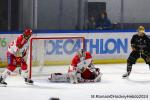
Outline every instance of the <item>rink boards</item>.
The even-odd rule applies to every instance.
[[[79,32],[54,32],[48,31],[50,32],[38,32],[34,33],[33,37],[62,37],[67,36],[85,37],[85,39],[84,44],[87,51],[90,51],[93,56],[94,60],[94,63],[119,63],[126,62],[127,56],[128,58],[130,51],[131,53],[130,41],[132,37],[135,32],[128,32],[122,31],[124,32],[119,31],[97,32],[93,31],[89,32],[83,31]],[[69,64],[73,55],[76,53],[70,51],[76,51],[75,48],[64,48],[66,47],[71,43],[65,40],[58,41],[60,40],[53,40],[55,41],[48,42],[49,47],[47,47],[43,44],[44,45],[40,45],[44,50],[44,55],[43,60],[45,65],[54,65]],[[0,66],[5,66],[6,62],[6,55],[7,45],[16,38],[19,34],[20,33],[5,33],[1,32],[0,37],[0,52],[1,50],[0,57]],[[148,34],[150,34],[150,32],[145,32]],[[40,46],[38,44],[37,43],[37,46]],[[57,64],[56,62],[57,60]]]

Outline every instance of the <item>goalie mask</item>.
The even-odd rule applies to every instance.
[[[82,62],[83,59],[84,61],[86,54],[85,56],[85,51],[86,50],[82,49],[78,51],[77,50],[77,54]]]

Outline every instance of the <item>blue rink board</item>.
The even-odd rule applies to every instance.
[[[47,34],[51,34],[56,33],[57,34],[66,33],[67,34],[72,33],[76,33],[80,34],[85,33],[92,33],[90,34],[95,33],[121,33],[125,34],[127,32],[136,32],[136,30],[33,30],[34,35],[35,34],[41,34],[39,33]],[[19,34],[23,32],[20,31],[0,31],[0,34]],[[146,32],[150,32],[150,30],[146,30]]]

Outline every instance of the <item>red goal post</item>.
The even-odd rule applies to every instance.
[[[32,68],[33,66],[34,58],[39,58],[42,60],[37,61],[39,64],[39,61],[43,61],[42,63],[44,63],[44,58],[45,59],[49,57],[50,56],[45,55],[48,57],[44,57],[46,56],[44,55],[46,51],[47,48],[50,48],[48,45],[48,47],[45,45],[48,41],[49,42],[55,41],[57,43],[58,40],[58,43],[63,44],[64,42],[64,46],[63,46],[61,46],[63,47],[58,49],[62,49],[65,45],[66,48],[70,49],[68,50],[72,49],[70,50],[74,49],[75,45],[77,45],[77,49],[74,50],[85,49],[85,37],[79,36],[69,36],[67,37],[31,37],[30,42],[29,54],[28,55],[27,61],[29,73],[29,78],[31,79],[33,72]],[[71,59],[70,56],[71,56],[77,51],[74,51],[70,54],[62,55],[61,54],[59,58],[59,55],[53,54],[54,58],[54,59],[58,57],[58,60],[61,56],[66,56],[65,60],[66,58]],[[39,55],[40,55],[40,54],[44,56],[40,57],[33,57]],[[37,50],[39,49],[39,51],[38,52],[34,52]],[[53,48],[54,48],[53,51],[56,48],[54,47],[50,46]],[[69,43],[67,45],[67,47],[65,43]],[[32,54],[35,53],[34,55]],[[40,50],[41,48],[41,52]],[[57,48],[57,45],[56,46]],[[57,60],[56,61],[57,63]]]

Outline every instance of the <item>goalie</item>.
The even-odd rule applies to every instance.
[[[55,73],[51,74],[50,78],[48,79],[52,82],[65,82],[76,83],[91,82],[97,82],[101,81],[101,77],[102,73],[101,75],[100,70],[99,68],[95,68],[93,63],[92,62],[92,57],[90,53],[81,49],[81,51],[80,49],[74,57],[73,56],[72,62],[70,66],[67,74]]]

